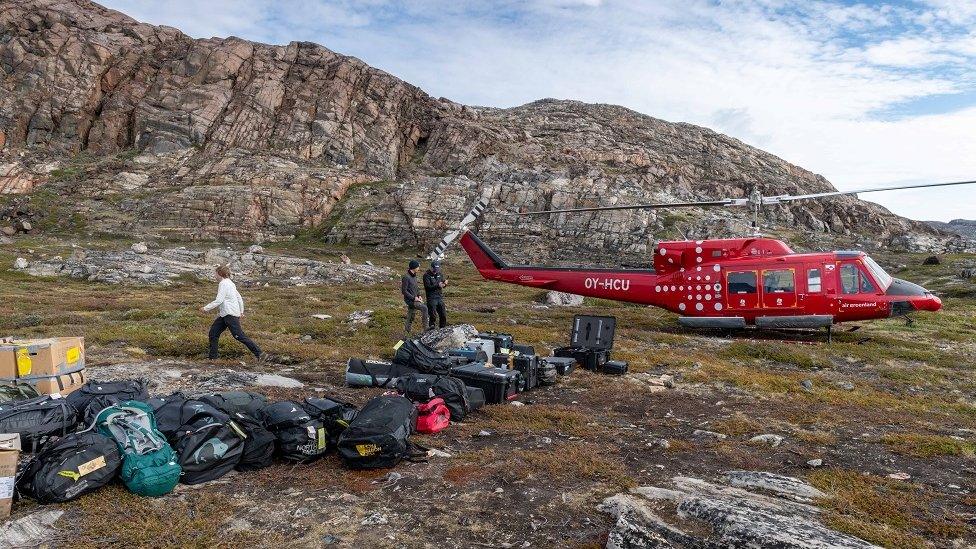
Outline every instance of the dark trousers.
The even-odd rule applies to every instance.
[[[443,328],[447,326],[446,308],[442,299],[428,299],[427,304],[427,308],[429,323],[429,328],[433,329],[435,325],[435,321],[437,321],[438,327]]]
[[[406,316],[404,328],[404,332],[405,336],[410,334],[413,321],[417,310],[421,313],[422,320],[421,324],[422,330],[426,330],[428,325],[428,313],[425,304],[421,303],[415,301],[415,302],[406,303]]]
[[[239,317],[227,315],[215,319],[209,331],[209,358],[214,359],[218,358],[218,344],[219,338],[225,329],[229,329],[234,338],[246,346],[255,357],[260,357],[262,351],[242,330]]]

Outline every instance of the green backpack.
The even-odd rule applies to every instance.
[[[127,401],[103,409],[95,418],[95,426],[100,433],[114,439],[123,455],[123,462],[120,476],[127,488],[134,493],[146,496],[157,497],[169,493],[179,481],[182,471],[172,448],[157,428],[156,421],[151,407],[144,403],[136,401]]]

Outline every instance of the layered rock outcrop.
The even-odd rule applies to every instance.
[[[774,156],[706,128],[660,120],[616,106],[545,100],[510,109],[472,108],[431,96],[383,71],[309,42],[270,46],[234,38],[193,39],[172,28],[149,25],[84,0],[2,0],[0,24],[0,193],[52,193],[75,228],[186,239],[275,240],[316,228],[332,241],[427,250],[480,194],[492,198],[490,210],[478,228],[499,248],[542,259],[588,259],[609,254],[618,262],[642,262],[655,239],[739,234],[745,229],[744,212],[692,210],[528,217],[510,215],[518,209],[744,196],[756,185],[766,194],[831,190],[827,180]],[[862,245],[946,249],[946,236],[933,228],[892,215],[878,206],[849,197],[777,207],[768,211],[769,232],[804,236],[798,247],[817,247],[841,240]]]

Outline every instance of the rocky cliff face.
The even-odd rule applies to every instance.
[[[425,252],[480,194],[492,197],[492,206],[479,227],[500,249],[544,259],[578,259],[612,253],[617,261],[641,261],[657,238],[731,235],[745,230],[744,212],[690,210],[521,218],[509,214],[517,209],[716,197],[742,197],[756,184],[767,194],[832,189],[825,179],[739,141],[701,127],[662,121],[616,106],[545,100],[510,109],[468,107],[426,95],[423,91],[358,60],[306,42],[272,47],[235,38],[194,40],[175,29],[145,24],[87,1],[2,0],[0,16],[0,194],[31,195],[33,212],[60,222],[34,223],[38,227],[72,228],[185,239],[271,240],[289,238],[303,229],[320,229],[330,241],[391,247],[415,246]],[[798,246],[817,247],[839,239],[863,245],[945,249],[947,237],[931,227],[892,215],[882,208],[850,197],[769,210],[769,232],[806,235]]]

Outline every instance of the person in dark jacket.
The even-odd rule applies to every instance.
[[[444,304],[442,290],[448,283],[441,270],[441,262],[436,260],[431,262],[431,266],[425,273],[423,277],[424,287],[427,300],[427,307],[429,323],[429,329],[434,329],[435,325],[435,320],[438,320],[438,327],[443,328],[447,325],[446,309]]]
[[[417,279],[417,272],[421,264],[416,260],[410,260],[407,271],[401,278],[401,291],[406,307],[406,316],[404,328],[404,338],[409,337],[416,310],[420,311],[422,319],[422,330],[426,330],[428,325],[427,309],[422,298],[419,294],[419,289]]]

